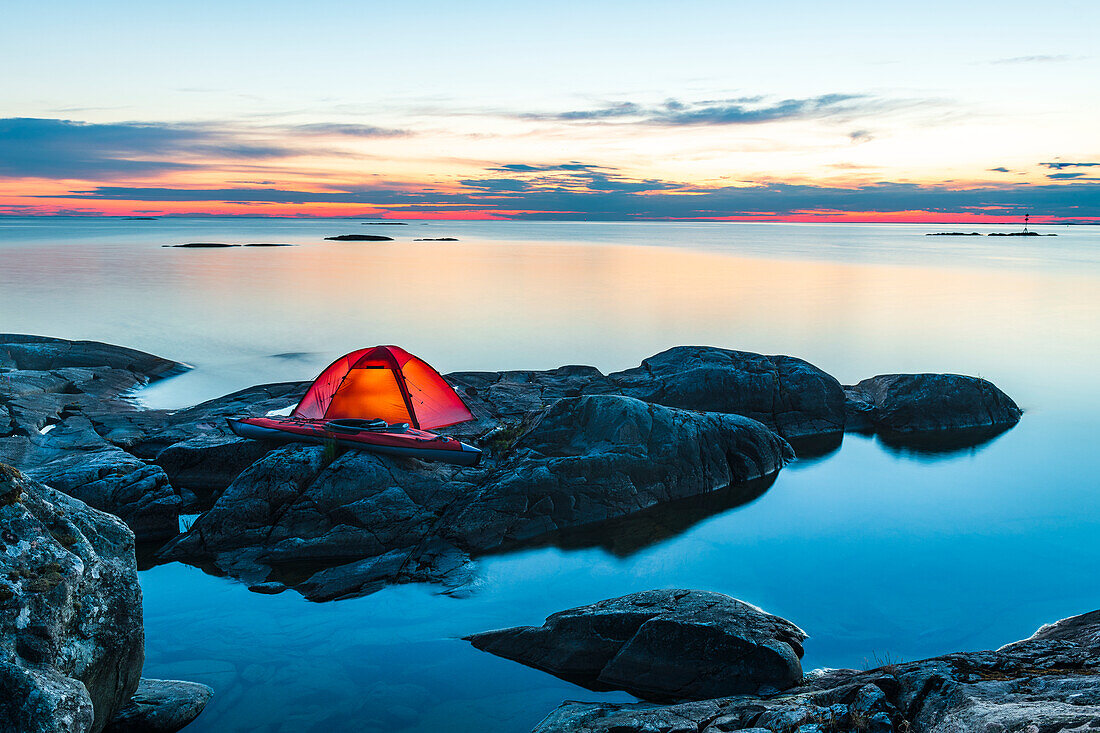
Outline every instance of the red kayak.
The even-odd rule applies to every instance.
[[[334,420],[297,418],[293,417],[275,418],[227,418],[231,430],[240,437],[266,441],[327,443],[332,442],[346,448],[450,463],[463,466],[475,466],[480,460],[483,451],[457,440],[403,424],[391,425],[382,420],[338,419]]]

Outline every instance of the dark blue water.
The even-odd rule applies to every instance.
[[[720,590],[793,620],[809,632],[804,667],[863,665],[994,646],[1031,634],[1041,623],[1100,607],[1095,571],[1100,561],[1100,452],[1100,387],[1094,379],[1100,351],[1100,232],[1088,227],[1059,227],[1057,239],[1021,240],[923,238],[932,226],[433,223],[407,233],[376,226],[403,241],[380,245],[324,244],[320,236],[358,230],[346,222],[182,221],[128,222],[0,220],[0,329],[114,341],[194,363],[196,372],[152,389],[144,397],[152,404],[185,404],[255,382],[311,377],[334,356],[364,344],[399,342],[443,369],[550,367],[572,361],[618,370],[673,344],[698,343],[803,356],[847,382],[888,371],[951,371],[983,375],[1007,390],[1027,411],[1019,426],[981,447],[939,457],[896,452],[871,438],[848,436],[833,455],[787,467],[764,494],[743,506],[708,506],[679,518],[680,533],[654,543],[594,542],[530,550],[480,561],[478,580],[466,598],[441,597],[432,586],[395,586],[364,599],[311,605],[293,593],[262,597],[237,584],[176,563],[143,571],[147,641],[146,675],[200,680],[216,687],[216,697],[190,731],[525,731],[564,699],[630,699],[623,694],[599,695],[471,649],[459,636],[499,626],[539,622],[551,612],[636,590],[672,586]],[[272,250],[164,250],[162,242],[208,240],[294,241],[302,246]],[[460,243],[411,243],[413,236],[452,236]],[[303,352],[295,359],[270,358],[283,352]]]

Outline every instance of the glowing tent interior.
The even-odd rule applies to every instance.
[[[292,418],[316,419],[379,418],[389,423],[408,423],[416,428],[430,430],[472,420],[473,415],[453,388],[428,364],[397,346],[387,345],[357,350],[337,359],[318,376],[291,415]]]

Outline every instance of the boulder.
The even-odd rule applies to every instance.
[[[703,494],[773,474],[794,456],[788,444],[758,422],[736,415],[679,410],[616,395],[589,395],[560,399],[548,407],[512,447],[510,456],[481,484],[475,496],[454,504],[440,521],[438,531],[458,546],[475,553],[497,550],[553,532],[626,516],[663,503]]]
[[[565,703],[541,722],[535,733],[721,733],[729,731],[810,732],[830,730],[887,733],[904,730],[913,733],[956,733],[963,731],[1067,732],[1093,730],[1100,721],[1100,610],[1048,625],[1026,640],[991,651],[961,653],[863,671],[833,670],[810,673],[800,685],[774,695],[721,697],[671,705]]]
[[[476,648],[535,667],[577,684],[597,690],[620,689],[649,700],[698,699],[785,689],[802,680],[802,642],[807,635],[793,624],[736,599],[718,593],[683,590],[650,590],[552,614],[541,627],[519,627],[476,634],[467,638]]]
[[[4,465],[0,465],[0,668],[0,729],[28,733],[101,731],[136,691],[144,658],[141,596],[134,556],[134,535],[120,520],[28,478]]]
[[[142,678],[130,702],[117,713],[106,728],[106,733],[174,733],[182,729],[200,715],[213,693],[209,686],[192,682]]]
[[[1011,399],[990,382],[979,378],[948,374],[897,374],[874,377],[845,388],[846,399],[847,431],[878,435],[879,442],[887,449],[902,454],[943,455],[970,450],[989,442],[1019,422],[1022,412]]]
[[[913,436],[922,433],[999,429],[1011,427],[1019,421],[1022,412],[1013,400],[989,381],[980,378],[951,374],[891,374],[875,376],[845,388],[850,430],[871,430],[884,434]]]
[[[788,440],[843,432],[845,421],[845,397],[843,389],[837,380],[809,363],[791,356],[770,356],[710,347],[680,346],[645,359],[639,367],[608,375],[622,393],[645,401],[678,408],[743,415],[765,424]]]

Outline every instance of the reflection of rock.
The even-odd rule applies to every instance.
[[[142,678],[130,702],[111,720],[105,733],[175,733],[186,726],[201,714],[214,691],[202,683]]]
[[[986,445],[1011,428],[1010,424],[984,427],[942,431],[907,433],[879,433],[878,438],[881,445],[888,450],[897,454],[920,458],[946,457],[958,453],[968,452]]]
[[[1012,426],[1020,419],[1021,411],[1010,398],[990,382],[980,378],[949,374],[895,374],[872,377],[846,388],[849,408],[857,430],[865,425],[882,434],[911,434]]]
[[[137,687],[144,657],[141,598],[134,561],[134,536],[121,521],[27,478],[0,463],[0,597],[0,729],[30,733],[41,731],[98,731],[124,706]]]
[[[1091,731],[1100,719],[1100,610],[1045,627],[1030,638],[993,651],[961,653],[920,661],[893,665],[869,671],[832,670],[807,676],[801,685],[774,695],[723,697],[671,705],[565,703],[540,723],[535,733],[653,733],[724,733],[728,731],[851,731],[933,733],[954,733],[960,731]]]
[[[618,557],[625,557],[679,535],[701,521],[752,502],[759,498],[773,485],[778,473],[703,494],[663,503],[620,518],[551,533],[539,539],[524,543],[525,547],[551,545],[565,549],[581,549],[591,547],[600,547]]]
[[[597,690],[621,689],[647,699],[698,699],[785,689],[801,680],[802,642],[807,636],[793,624],[728,596],[704,591],[658,590],[637,593],[553,614],[542,627],[519,627],[481,633],[467,638],[475,647],[543,670],[567,680]]]
[[[320,446],[294,446],[273,450],[239,476],[189,532],[164,550],[166,558],[212,563],[254,584],[270,579],[292,585],[315,600],[367,593],[387,582],[433,579],[455,584],[468,579],[467,556],[490,552],[555,532],[624,516],[677,499],[696,496],[775,473],[791,455],[785,443],[759,423],[738,416],[677,410],[618,396],[588,396],[556,401],[514,445],[509,458],[495,468],[468,469],[395,460],[364,453],[348,453],[327,464]]]

